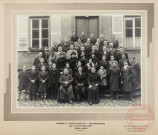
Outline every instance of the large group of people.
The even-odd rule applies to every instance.
[[[32,100],[40,99],[42,100],[47,99],[56,100],[61,103],[69,102],[70,103],[78,102],[87,101],[90,105],[99,103],[100,97],[104,97],[107,90],[111,93],[111,99],[118,99],[118,91],[124,91],[124,98],[131,101],[135,94],[137,85],[140,83],[140,64],[135,62],[135,58],[133,57],[128,58],[128,54],[126,53],[124,48],[119,46],[119,42],[114,38],[106,40],[102,34],[100,39],[95,39],[92,33],[89,38],[86,37],[84,32],[82,32],[81,37],[77,37],[75,32],[73,32],[72,36],[68,36],[67,42],[62,37],[60,43],[53,42],[53,46],[49,47],[45,47],[43,52],[39,52],[39,56],[35,59],[30,71],[29,72],[27,66],[23,66],[23,70],[19,74],[19,95],[18,100],[20,100],[20,96],[23,89],[29,94],[29,99]]]

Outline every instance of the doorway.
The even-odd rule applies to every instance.
[[[99,16],[76,16],[76,33],[78,37],[80,37],[82,32],[84,32],[86,37],[90,37],[90,34],[94,34],[94,37],[97,38],[99,37]]]

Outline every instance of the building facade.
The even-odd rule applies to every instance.
[[[137,15],[91,15],[87,16],[75,15],[57,15],[37,16],[21,15],[17,17],[17,40],[18,62],[18,66],[28,65],[32,65],[34,59],[37,55],[36,51],[33,52],[29,50],[44,48],[45,46],[49,47],[54,45],[52,44],[55,42],[59,43],[62,37],[66,41],[68,36],[71,36],[74,30],[79,38],[81,36],[81,32],[85,32],[86,36],[89,37],[93,33],[95,38],[99,38],[102,35],[104,35],[105,39],[116,38],[119,42],[119,46],[125,47],[127,52],[130,56],[136,56],[136,61],[140,62],[140,58],[141,42],[142,38],[141,37],[141,16]]]

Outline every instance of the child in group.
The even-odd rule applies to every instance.
[[[111,99],[115,98],[118,99],[118,93],[119,87],[119,83],[120,69],[117,67],[115,62],[113,62],[112,66],[110,68],[108,73],[110,78],[110,85],[111,95]]]
[[[57,99],[58,90],[59,86],[59,80],[60,74],[56,67],[56,63],[53,63],[52,65],[52,69],[49,73],[48,88],[49,93],[47,92],[48,93],[46,94],[51,94],[46,96],[50,97],[50,99],[55,100]]]
[[[26,93],[28,89],[28,76],[27,67],[25,66],[23,66],[23,71],[20,72],[18,76],[19,81],[19,85],[18,89],[19,87],[19,92],[18,101],[20,101],[20,98],[22,90],[25,90],[25,101],[26,99]]]
[[[47,70],[46,72],[46,68],[43,64],[42,69],[42,70],[39,74],[39,92],[42,98],[42,101],[45,97],[45,95],[47,91],[47,87],[49,76]]]
[[[91,73],[89,73],[87,81],[88,83],[88,103],[91,105],[97,103],[95,104],[99,103],[100,99],[99,101],[99,91],[98,86],[100,81],[100,77],[98,73],[96,72],[96,68],[94,67],[91,68]]]
[[[106,75],[107,77],[107,72],[103,66],[100,66],[100,70],[99,68],[98,72],[100,76],[100,81],[99,86],[100,90],[99,94],[100,98],[102,95],[104,98],[104,92],[106,88],[107,84]]]
[[[28,88],[30,95],[30,100],[36,99],[37,98],[36,94],[38,87],[38,71],[37,73],[35,65],[33,65],[31,70],[28,75],[29,83],[29,88]]]
[[[70,66],[70,63],[68,62],[66,62],[66,66],[65,66],[68,70],[70,75],[73,75],[73,72]]]
[[[58,96],[58,101],[61,102],[68,102],[72,104],[73,104],[72,99],[74,99],[74,95],[72,85],[73,80],[72,75],[69,74],[68,72],[69,72],[67,68],[64,68],[63,74],[64,72],[64,74],[60,76],[60,77],[59,81],[61,85],[59,89]]]

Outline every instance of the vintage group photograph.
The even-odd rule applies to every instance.
[[[141,59],[142,37],[142,19],[141,15],[119,14],[101,14],[95,15],[91,14],[85,15],[50,14],[48,15],[17,15],[17,64],[17,91],[16,95],[17,107],[63,107],[131,107],[132,105],[141,103]]]

